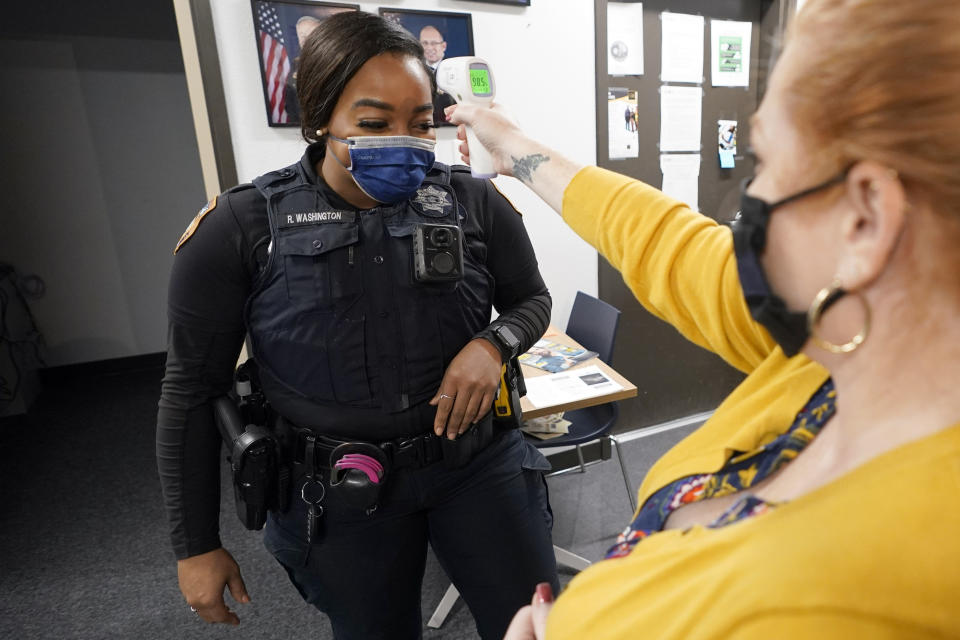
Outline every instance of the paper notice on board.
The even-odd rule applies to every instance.
[[[699,87],[662,86],[660,90],[661,110],[660,151],[700,151],[701,140],[702,102],[703,90]]]
[[[663,177],[662,190],[665,194],[687,204],[692,210],[699,210],[698,203],[698,184],[701,158],[699,154],[660,154],[660,164]]]
[[[638,144],[638,134],[637,91],[623,88],[608,88],[608,158],[613,159],[639,157]]]
[[[612,75],[644,75],[643,38],[643,14],[642,3],[623,3],[609,2],[607,6],[607,74]]]
[[[608,394],[623,389],[622,385],[613,380],[597,366],[590,366],[570,370],[550,375],[525,378],[527,393],[526,398],[536,407],[545,407]]]
[[[661,16],[662,34],[662,53],[661,82],[671,82],[703,83],[704,45],[704,20],[703,16],[663,12]]]
[[[749,83],[752,22],[747,22],[720,20],[711,20],[712,86],[741,87],[748,87]]]

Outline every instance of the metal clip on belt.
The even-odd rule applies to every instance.
[[[441,445],[441,438],[431,433],[405,439],[401,439],[379,443],[378,447],[385,452],[394,468],[402,468],[409,467],[418,468],[430,465],[441,460],[443,456]]]

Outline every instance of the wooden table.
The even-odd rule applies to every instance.
[[[629,381],[607,364],[596,357],[578,364],[565,371],[573,371],[577,369],[592,366],[596,366],[609,377],[623,387],[617,391],[593,397],[580,399],[553,405],[541,407],[534,407],[526,397],[521,398],[521,406],[523,418],[530,419],[550,414],[592,406],[634,397],[638,394],[636,386]],[[582,347],[581,345],[561,331],[551,325],[542,338],[571,346]],[[522,371],[526,379],[552,374],[541,369],[521,364]]]

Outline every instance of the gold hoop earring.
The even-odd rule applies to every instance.
[[[854,351],[864,343],[869,333],[871,322],[871,310],[868,302],[861,292],[855,291],[851,292],[843,289],[839,280],[835,279],[830,286],[824,288],[819,291],[812,302],[807,315],[807,327],[812,341],[818,346],[832,353],[842,354]],[[817,335],[817,327],[824,313],[833,303],[846,294],[853,294],[861,303],[865,316],[863,329],[846,343],[839,345],[834,344]]]

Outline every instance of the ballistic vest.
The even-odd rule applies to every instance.
[[[414,197],[405,202],[361,211],[332,207],[318,186],[307,161],[257,177],[253,183],[266,199],[271,237],[268,260],[247,301],[246,318],[253,355],[264,370],[295,395],[315,403],[398,412],[431,398],[438,388],[447,365],[466,343],[490,322],[494,280],[485,265],[486,253],[478,213],[463,210],[450,183],[451,168],[436,162]],[[457,224],[463,239],[463,273],[458,281],[422,283],[414,278],[413,237],[417,223]]]

